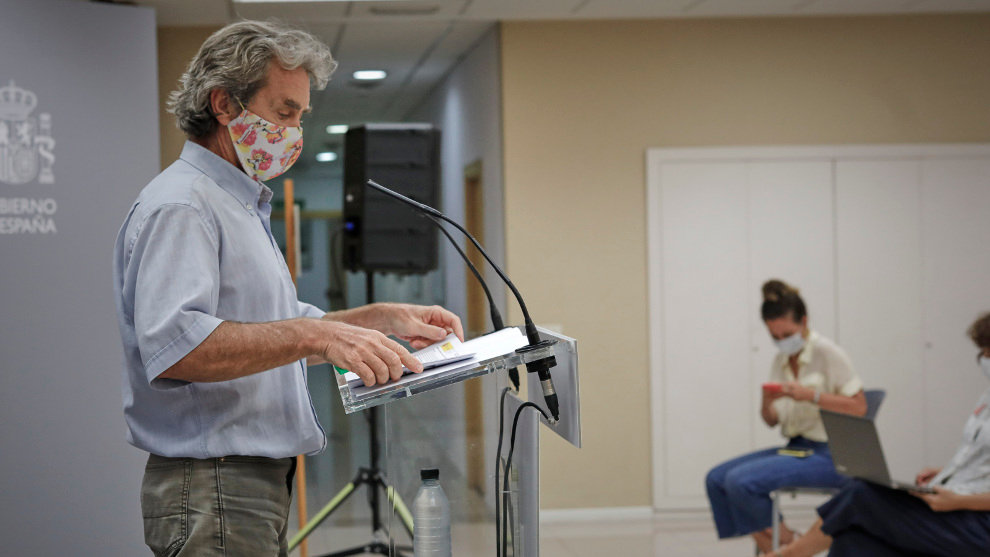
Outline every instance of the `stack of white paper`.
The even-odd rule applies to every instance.
[[[407,373],[398,380],[370,387],[366,387],[358,376],[352,372],[348,372],[345,377],[353,395],[358,398],[363,398],[381,391],[414,381],[418,382],[428,377],[438,378],[474,367],[481,362],[509,354],[528,344],[526,337],[519,329],[511,327],[461,343],[453,335],[414,354],[424,363],[424,367],[431,366],[419,374]]]

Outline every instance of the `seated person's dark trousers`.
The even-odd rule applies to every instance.
[[[829,557],[912,557],[916,556],[983,557],[990,555],[990,512],[965,511],[935,512],[922,500],[906,492],[887,488],[854,479],[830,500],[817,509],[823,521],[821,530],[834,538]]]

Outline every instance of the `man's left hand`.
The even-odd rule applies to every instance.
[[[420,349],[440,341],[452,332],[462,341],[464,340],[461,321],[457,315],[439,306],[424,306],[408,304],[388,304],[385,309],[386,313],[385,332],[408,342],[415,349]]]

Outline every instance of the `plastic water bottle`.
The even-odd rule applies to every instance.
[[[449,502],[439,482],[439,469],[422,469],[420,473],[422,483],[412,503],[412,511],[414,522],[414,535],[413,544],[415,557],[451,557],[452,553],[451,547],[450,512]]]

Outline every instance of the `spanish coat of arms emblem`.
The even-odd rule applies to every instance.
[[[51,114],[41,112],[36,118],[30,115],[37,105],[37,98],[35,94],[19,87],[11,80],[8,86],[0,88],[0,182],[14,185],[27,183],[36,179],[40,183],[49,184],[54,182],[53,166],[55,158],[53,152],[55,142],[51,135]]]

